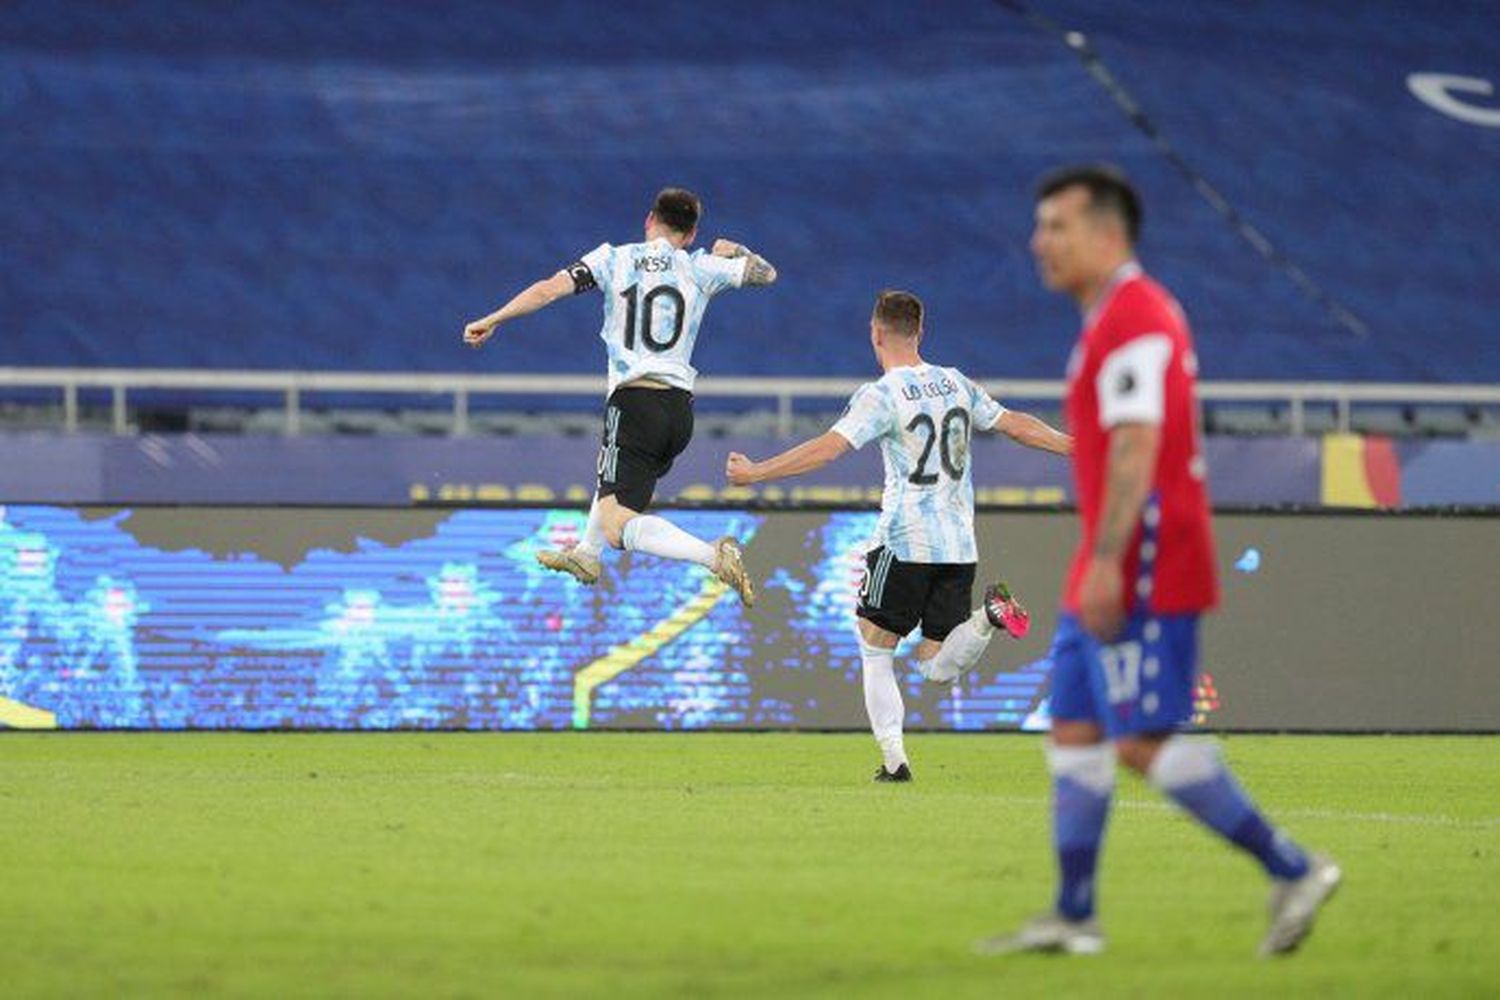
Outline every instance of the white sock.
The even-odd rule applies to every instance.
[[[862,662],[863,687],[867,712],[875,738],[881,749],[885,768],[892,772],[907,761],[903,738],[904,705],[893,664],[894,650],[872,647],[861,639],[859,643]]]
[[[643,552],[669,559],[694,562],[709,568],[713,566],[716,556],[715,547],[679,528],[663,518],[653,515],[638,515],[627,522],[622,533],[623,546],[626,550]]]
[[[918,663],[922,675],[930,680],[946,682],[954,680],[973,667],[984,653],[995,631],[982,608],[977,610],[946,637],[937,653],[927,661]]]
[[[583,534],[576,546],[577,551],[590,555],[597,556],[602,552],[605,542],[600,511],[600,496],[596,493],[593,499]]]

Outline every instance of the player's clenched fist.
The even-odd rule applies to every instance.
[[[1119,562],[1094,557],[1089,561],[1079,586],[1079,616],[1086,630],[1099,640],[1108,643],[1118,636],[1124,623],[1125,614],[1123,572]]]
[[[473,347],[477,347],[483,344],[492,336],[498,325],[486,318],[468,323],[463,331],[463,339],[466,344]]]
[[[728,456],[726,463],[726,476],[730,483],[737,486],[751,485],[754,481],[753,474],[754,463],[743,454],[732,451]]]

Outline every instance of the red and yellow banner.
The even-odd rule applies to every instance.
[[[1333,434],[1323,437],[1323,450],[1321,501],[1326,506],[1369,508],[1398,508],[1402,501],[1402,480],[1400,464],[1393,442],[1389,438],[1348,434]]]

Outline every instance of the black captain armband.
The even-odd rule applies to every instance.
[[[565,270],[574,283],[574,294],[579,294],[597,288],[597,282],[589,266],[580,260],[568,266]]]

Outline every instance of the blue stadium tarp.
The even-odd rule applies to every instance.
[[[705,237],[726,233],[762,249],[784,275],[773,289],[716,303],[699,345],[699,368],[716,374],[857,375],[871,369],[865,330],[871,299],[882,286],[909,287],[929,300],[929,356],[984,376],[1057,377],[1078,321],[1071,306],[1039,289],[1027,248],[1034,180],[1057,163],[1104,159],[1123,165],[1142,186],[1149,210],[1142,257],[1187,306],[1208,378],[1499,381],[1500,129],[1454,119],[1415,98],[1407,83],[1413,73],[1447,73],[1500,83],[1500,9],[1490,2],[1410,3],[1035,3],[1059,28],[1080,31],[1192,175],[1128,118],[1063,37],[997,2],[771,2],[748,8],[643,0],[630,4],[354,3],[12,0],[0,21],[0,297],[5,327],[0,364],[599,372],[598,302],[568,302],[515,325],[481,355],[460,346],[461,324],[601,242],[634,239],[653,191],[669,182],[696,188],[706,199]],[[1263,255],[1194,187],[1193,175],[1211,185],[1280,255]]]

